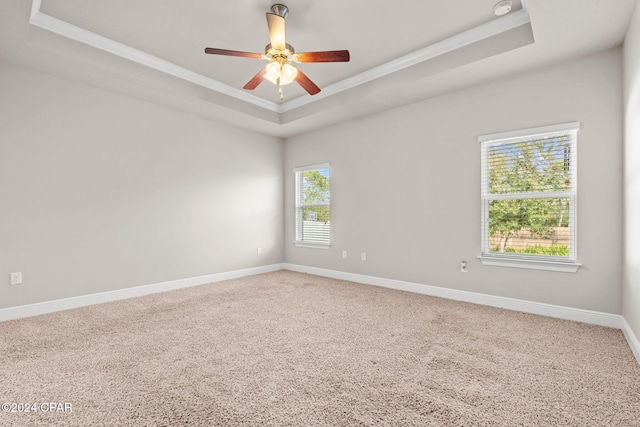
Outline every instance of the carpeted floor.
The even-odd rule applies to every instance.
[[[158,425],[340,426],[365,425],[396,426],[640,426],[640,369],[620,331],[611,329],[285,271],[261,275],[8,322],[0,323],[0,403],[30,403],[29,411],[0,412],[0,426],[63,425],[137,426]]]

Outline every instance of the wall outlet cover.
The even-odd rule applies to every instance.
[[[11,285],[17,285],[22,283],[22,273],[20,272],[14,272],[16,273],[11,273],[10,277],[10,281]]]

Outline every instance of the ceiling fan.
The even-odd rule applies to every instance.
[[[285,20],[289,11],[288,7],[282,4],[274,4],[271,8],[272,13],[266,13],[267,22],[269,33],[270,43],[266,45],[264,54],[206,47],[204,53],[267,60],[268,62],[243,88],[247,90],[253,90],[265,79],[278,86],[280,99],[284,99],[282,87],[294,81],[299,84],[311,95],[318,94],[322,90],[292,63],[346,62],[350,60],[349,50],[342,50],[296,53],[293,46],[285,42]]]

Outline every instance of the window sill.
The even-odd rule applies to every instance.
[[[541,270],[571,273],[576,273],[582,265],[573,261],[569,262],[521,259],[500,257],[482,256],[478,256],[479,259],[483,265],[503,267],[519,268]]]
[[[331,244],[329,243],[315,243],[300,241],[295,241],[294,244],[298,247],[306,248],[323,249],[327,250],[331,248]]]

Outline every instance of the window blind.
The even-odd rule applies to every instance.
[[[330,184],[331,172],[329,164],[321,164],[294,169],[296,190],[295,199],[296,243],[325,246],[330,244],[331,231],[330,210]]]
[[[503,134],[481,137],[482,161],[482,255],[567,261],[575,261],[576,251],[577,138],[578,123],[543,128],[521,131],[523,136],[518,136],[517,132],[510,132],[507,137]]]

